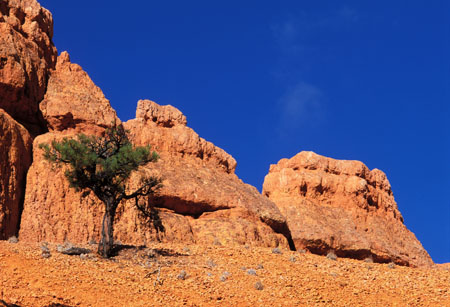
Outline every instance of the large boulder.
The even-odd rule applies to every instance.
[[[362,162],[354,161],[337,160],[321,156],[311,152],[301,152],[290,159],[282,159],[276,165],[272,165],[263,185],[263,194],[276,203],[286,218],[296,248],[303,248],[319,254],[325,254],[330,250],[334,250],[338,256],[362,259],[371,257],[376,262],[394,262],[401,265],[418,266],[427,266],[433,263],[430,257],[412,232],[407,229],[394,199],[390,184],[383,172],[377,169],[369,170]]]
[[[32,140],[27,130],[4,111],[0,108],[0,239],[6,239],[13,235],[17,235],[20,212],[25,192],[26,172],[31,163]]]
[[[50,12],[40,6],[36,0],[1,0],[0,5],[0,107],[31,131],[34,135],[43,131],[43,122],[39,112],[39,103],[44,98],[50,70],[55,67],[57,52],[52,42],[53,28],[53,20]]]
[[[142,244],[155,240],[214,244],[246,244],[272,247],[279,246],[289,248],[290,235],[284,218],[276,206],[271,201],[259,194],[255,188],[242,182],[234,173],[236,161],[226,152],[201,138],[191,129],[186,126],[186,119],[180,111],[170,106],[160,106],[148,100],[143,100],[138,103],[137,118],[124,124],[129,131],[131,140],[138,145],[149,145],[160,154],[160,160],[143,168],[141,172],[147,175],[154,175],[162,177],[164,185],[159,194],[147,200],[152,202],[158,208],[159,214],[166,231],[159,234],[140,219],[132,201],[126,202],[119,207],[115,222],[115,237],[123,243]],[[63,175],[64,169],[53,168],[42,157],[42,152],[37,149],[40,143],[48,143],[55,139],[74,136],[78,128],[61,130],[56,129],[35,139],[34,144],[35,151],[33,163],[28,174],[25,204],[20,232],[20,240],[61,242],[67,240],[74,242],[85,242],[91,239],[99,240],[103,205],[93,196],[70,189]],[[130,179],[130,189],[137,187],[139,175]],[[88,108],[93,108],[98,103],[94,102]]]

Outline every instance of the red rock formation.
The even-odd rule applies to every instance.
[[[399,264],[414,266],[432,265],[432,260],[414,235],[406,228],[393,196],[391,187],[384,173],[377,169],[370,171],[362,162],[354,161],[336,160],[318,155],[312,152],[302,152],[290,159],[282,159],[275,165],[271,165],[269,173],[264,179],[263,194],[276,203],[286,217],[296,248],[305,248],[315,253],[326,254],[330,249],[335,250],[338,256],[362,259],[371,257],[378,262],[386,262],[393,261]]]
[[[171,106],[161,106],[149,100],[139,100],[136,113],[136,119],[126,122],[126,128],[130,130],[134,142],[141,145],[150,143],[157,152],[164,152],[173,155],[196,157],[205,162],[212,162],[212,165],[220,167],[228,173],[234,173],[236,166],[236,160],[220,148],[198,136],[192,129],[186,126],[186,118],[179,110]]]
[[[17,234],[19,218],[21,206],[24,196],[26,172],[31,163],[31,150],[32,140],[29,134],[25,128],[11,118],[7,113],[0,109],[0,239],[6,239],[13,235]]]
[[[109,125],[114,121],[119,121],[115,112],[111,107],[108,100],[104,96],[103,92],[94,84],[88,75],[79,65],[70,63],[70,59],[67,52],[62,52],[57,60],[56,69],[51,74],[45,96],[39,107],[47,123],[47,126],[50,131],[55,130],[61,131],[76,128],[80,131],[86,128],[96,126],[105,127]]]
[[[0,106],[15,119],[24,125],[34,133],[38,133],[41,129],[42,122],[39,113],[38,104],[44,97],[50,69],[55,67],[57,52],[51,40],[53,33],[53,21],[50,12],[40,6],[36,0],[1,0],[0,5]]]
[[[149,101],[139,101],[136,119],[125,123],[125,127],[129,129],[132,141],[138,145],[150,145],[162,156],[159,161],[143,169],[144,173],[160,176],[164,179],[164,186],[158,195],[151,200],[160,208],[160,215],[167,232],[158,235],[152,229],[141,223],[131,202],[126,203],[119,208],[116,218],[115,229],[116,238],[122,242],[142,244],[153,240],[231,244],[241,244],[288,247],[288,241],[285,236],[289,236],[284,218],[273,203],[259,194],[255,188],[245,184],[234,175],[235,160],[221,149],[199,137],[194,131],[186,126],[186,120],[180,111],[170,106],[161,106]],[[86,196],[69,188],[61,169],[52,169],[48,162],[44,161],[40,150],[35,150],[33,164],[29,171],[25,203],[20,234],[21,240],[34,241],[44,240],[58,242],[69,240],[73,242],[85,242],[92,238],[99,238],[100,225],[104,206],[92,195]],[[74,123],[75,129],[51,132],[37,137],[34,142],[34,149],[41,143],[72,135],[79,130],[76,123],[87,122],[82,120]],[[96,108],[100,100],[91,99],[85,103],[87,108]],[[136,186],[138,180],[136,175],[131,181],[130,186]]]

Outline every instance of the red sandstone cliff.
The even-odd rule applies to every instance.
[[[154,240],[230,244],[244,244],[275,247],[280,245],[288,248],[288,239],[289,235],[284,218],[273,203],[258,193],[255,188],[244,183],[234,174],[235,160],[224,151],[201,138],[191,129],[186,126],[186,119],[180,111],[170,106],[160,106],[153,102],[143,100],[138,103],[137,118],[124,124],[129,131],[132,141],[138,145],[151,145],[161,156],[159,162],[143,168],[143,172],[163,177],[164,186],[158,195],[150,200],[160,208],[160,215],[167,232],[158,235],[150,228],[140,222],[132,203],[125,203],[118,211],[115,227],[116,238],[125,243],[141,244]],[[78,120],[67,126],[59,124],[53,126],[61,128],[37,137],[34,142],[34,161],[28,173],[25,202],[20,232],[20,240],[61,242],[67,240],[74,242],[86,242],[93,238],[98,240],[103,209],[103,205],[95,197],[76,192],[69,188],[61,169],[53,169],[42,157],[42,152],[37,149],[39,144],[64,137],[72,137],[79,131],[97,133],[103,128],[92,120],[102,117],[95,115],[102,110],[109,110],[109,104],[91,94],[99,89],[92,84],[86,87],[79,87],[70,82],[59,82],[63,86],[56,89],[58,94],[51,105],[57,106],[64,102],[65,96],[59,93],[71,93],[78,88],[83,91],[83,97],[91,97],[82,103],[92,111],[84,114],[80,111],[77,116]],[[47,92],[46,98],[55,97],[51,92]],[[57,113],[48,109],[44,115]],[[64,111],[75,115],[76,105],[73,111]],[[136,180],[132,178],[131,185],[136,184]],[[70,76],[67,80],[76,80]],[[88,84],[82,80],[79,84]]]
[[[53,28],[53,20],[50,12],[40,6],[36,0],[1,0],[0,5],[0,107],[26,127],[35,135],[42,130],[42,119],[40,115],[38,106],[45,94],[49,73],[56,63],[57,51],[52,42]]]

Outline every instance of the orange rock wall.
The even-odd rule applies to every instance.
[[[160,160],[143,168],[140,173],[162,177],[164,185],[159,194],[149,200],[159,208],[162,221],[167,232],[158,234],[152,229],[141,223],[131,201],[119,207],[115,225],[115,237],[123,243],[142,244],[156,240],[231,245],[240,244],[289,248],[287,227],[285,219],[276,206],[253,187],[242,182],[234,173],[236,162],[230,155],[201,138],[191,129],[187,127],[185,118],[179,110],[170,106],[160,106],[150,101],[140,101],[138,105],[138,118],[125,123],[125,127],[129,130],[132,141],[137,145],[151,145],[160,155]],[[37,149],[39,144],[66,137],[74,137],[78,131],[97,131],[101,127],[79,120],[80,125],[60,131],[53,131],[37,137],[34,142],[34,156],[33,163],[28,173],[25,203],[19,239],[27,241],[41,241],[60,242],[67,240],[74,242],[86,242],[92,239],[99,239],[101,218],[103,214],[103,205],[92,195],[86,196],[69,188],[62,169],[52,168],[50,164],[43,159],[41,150]],[[103,103],[95,98],[86,102],[86,108],[96,108]],[[136,188],[139,175],[131,178],[130,189]]]
[[[39,113],[38,105],[44,96],[49,76],[49,70],[55,67],[57,52],[52,42],[53,28],[53,20],[50,12],[40,6],[36,0],[1,0],[0,5],[0,107],[35,134],[42,131],[42,118]]]
[[[384,173],[377,169],[370,171],[362,162],[354,161],[337,160],[321,156],[311,152],[302,152],[290,159],[282,159],[276,165],[272,165],[263,185],[263,194],[276,203],[286,218],[294,241],[297,248],[305,248],[315,253],[324,254],[333,249],[340,256],[363,259],[371,256],[376,262],[386,262],[393,261],[400,264],[416,266],[431,265],[432,260],[414,235],[406,228],[393,196],[391,187]]]
[[[26,172],[31,163],[32,140],[27,130],[0,108],[0,239],[8,239],[9,237],[17,234],[20,212],[24,197]]]

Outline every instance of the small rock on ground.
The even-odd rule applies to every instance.
[[[275,254],[282,254],[281,250],[278,248],[274,248],[273,250],[272,248],[272,253]]]
[[[19,240],[18,239],[16,236],[13,236],[9,238],[8,241],[10,243],[14,243],[12,244],[18,243]]]
[[[332,251],[328,252],[328,253],[326,257],[331,260],[336,261],[337,259],[337,257],[335,253],[333,252],[335,251]]]

